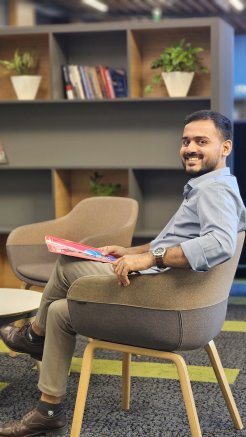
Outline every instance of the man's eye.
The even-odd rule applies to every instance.
[[[201,145],[205,145],[207,142],[208,141],[202,139],[198,141],[198,144]]]
[[[183,146],[188,146],[189,145],[189,141],[187,140],[183,140],[182,143]]]

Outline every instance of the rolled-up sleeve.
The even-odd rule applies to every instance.
[[[182,249],[192,269],[196,271],[206,271],[210,268],[225,261],[233,256],[236,248],[236,243],[238,228],[238,224],[237,203],[234,194],[229,187],[214,183],[200,192],[197,201],[197,213],[201,227],[200,236],[183,242],[181,244]]]

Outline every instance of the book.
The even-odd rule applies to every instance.
[[[113,255],[104,255],[100,249],[87,245],[69,240],[68,240],[53,236],[47,235],[45,237],[45,241],[47,245],[49,251],[55,253],[65,255],[97,261],[111,263],[117,259]]]
[[[104,73],[105,75],[107,85],[108,89],[109,97],[111,98],[115,98],[115,94],[114,89],[113,87],[111,78],[108,67],[105,67]]]
[[[99,65],[98,67],[103,81],[103,85],[105,89],[107,97],[108,98],[112,98],[111,87],[110,89],[108,78],[106,72],[106,67],[103,65]]]
[[[95,95],[96,98],[101,99],[103,98],[103,95],[100,86],[95,67],[90,67],[89,74],[90,79],[92,84],[93,84],[93,87]]]
[[[76,98],[81,99],[85,99],[85,96],[83,86],[81,82],[80,74],[77,65],[69,64],[68,66],[70,78],[71,81],[75,92]]]
[[[72,84],[70,78],[68,67],[67,65],[62,65],[63,79],[65,92],[65,96],[66,96],[68,100],[72,100],[75,98]]]
[[[87,65],[85,67],[86,74],[89,82],[90,89],[92,93],[92,98],[95,99],[96,97],[96,91],[93,80],[92,75],[92,71],[90,70],[93,68]]]
[[[104,82],[104,77],[103,77],[101,69],[100,70],[99,66],[96,66],[95,68],[99,84],[102,94],[103,98],[106,99],[108,98],[106,87],[105,80]]]
[[[94,98],[90,83],[87,73],[86,66],[82,65],[79,65],[79,71],[81,79],[85,93],[86,98],[88,99],[92,99]]]
[[[8,164],[8,162],[6,154],[3,143],[1,141],[0,144],[0,164]]]
[[[127,80],[126,73],[124,69],[117,69],[109,68],[109,73],[111,77],[112,83],[114,90],[115,96],[119,98],[122,97],[127,97],[128,93],[127,84]]]

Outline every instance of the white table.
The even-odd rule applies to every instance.
[[[37,291],[8,288],[0,288],[0,326],[10,323],[23,318],[29,318],[35,315],[41,301],[42,293]]]

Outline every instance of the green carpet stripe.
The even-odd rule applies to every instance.
[[[242,296],[230,296],[229,299],[229,304],[238,305],[246,305],[246,297]]]
[[[4,344],[2,340],[0,340],[0,352],[5,352],[3,353],[9,352],[9,348]]]
[[[132,376],[141,377],[145,377],[169,379],[173,379],[177,380],[178,376],[176,368],[174,364],[144,362],[134,362],[133,360],[131,367]],[[121,376],[121,360],[105,360],[95,359],[93,362],[92,374],[102,374]],[[191,381],[204,382],[209,382],[213,383],[217,381],[212,368],[203,366],[187,366]],[[239,373],[240,369],[234,369],[226,368],[225,371],[227,377],[230,384],[234,383]],[[82,358],[73,357],[71,367],[71,372],[75,372],[79,373],[81,368]],[[0,348],[1,352],[7,352],[10,350],[0,341]],[[1,385],[6,383],[0,383],[0,389],[3,389],[6,385],[1,386]]]
[[[132,376],[141,377],[172,379],[178,380],[178,376],[176,368],[174,364],[142,362],[132,362],[131,371]],[[107,360],[95,359],[93,362],[92,374],[112,375],[121,376],[121,360]],[[209,382],[213,383],[217,381],[212,368],[201,366],[193,366],[188,366],[188,370],[191,381],[204,382]],[[233,384],[238,376],[240,369],[233,369],[227,368],[225,371],[229,383]],[[80,372],[82,358],[73,357],[71,368],[71,372]]]
[[[0,391],[7,387],[9,384],[4,382],[0,382]]]
[[[222,331],[237,332],[246,332],[246,321],[225,321],[223,326]]]

